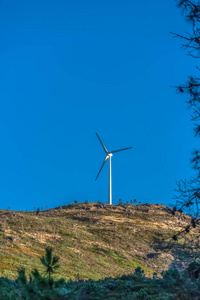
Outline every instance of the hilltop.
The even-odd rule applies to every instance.
[[[102,203],[91,203],[87,204],[72,204],[45,211],[41,211],[37,216],[35,212],[23,212],[0,210],[0,276],[6,277],[12,279],[17,277],[17,270],[20,266],[24,266],[28,273],[37,266],[39,271],[43,272],[39,259],[44,254],[45,248],[49,245],[53,247],[55,253],[60,256],[60,262],[61,266],[58,274],[55,275],[55,278],[89,279],[90,278],[95,280],[107,277],[115,277],[130,273],[139,266],[144,270],[146,275],[151,277],[154,272],[159,273],[174,265],[181,269],[184,265],[184,259],[187,255],[181,249],[179,243],[171,249],[163,250],[163,243],[170,241],[170,237],[176,232],[186,225],[189,220],[189,216],[182,214],[171,215],[172,209],[161,205],[146,204],[140,205],[114,205],[110,206]]]

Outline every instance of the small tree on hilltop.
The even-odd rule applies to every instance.
[[[89,201],[85,200],[84,204],[88,204],[88,202]]]
[[[50,280],[51,277],[51,274],[54,273],[57,268],[59,268],[60,265],[58,264],[59,258],[58,256],[53,256],[52,253],[52,249],[51,247],[47,247],[45,250],[46,252],[45,256],[42,256],[40,260],[42,264],[46,267],[46,272],[48,275]]]
[[[78,201],[76,200],[74,200],[74,204],[78,204]]]

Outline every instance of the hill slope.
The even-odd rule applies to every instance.
[[[162,240],[171,236],[176,231],[186,224],[189,219],[188,215],[179,215],[173,216],[170,209],[162,205],[132,205],[112,206],[94,203],[92,204],[85,204],[69,205],[41,212],[37,216],[35,212],[19,212],[0,210],[0,222],[1,226],[0,239],[0,276],[11,278],[15,278],[17,274],[17,269],[21,266],[25,266],[28,273],[36,266],[41,272],[43,271],[39,259],[44,253],[45,248],[49,245],[53,247],[55,254],[60,256],[61,267],[59,273],[55,275],[55,278],[62,277],[66,279],[72,278],[89,279],[87,278],[98,279],[110,276],[114,277],[130,273],[139,265],[144,270],[146,275],[152,276],[153,272],[159,273],[173,264],[180,266],[181,252],[178,247],[174,248],[166,252],[162,252],[159,248],[158,240]]]

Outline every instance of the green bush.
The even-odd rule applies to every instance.
[[[107,278],[96,281],[92,280],[84,281],[79,280],[66,282],[64,279],[56,280],[52,277],[54,268],[58,269],[59,265],[57,263],[59,259],[58,256],[52,256],[52,248],[46,247],[46,256],[43,256],[40,260],[46,269],[46,276],[44,276],[35,268],[28,277],[24,267],[18,268],[18,278],[14,281],[9,280],[6,278],[0,278],[0,299],[5,300],[51,300],[55,299],[72,300],[82,299],[89,300],[99,300],[103,299],[110,300],[174,300],[179,299],[183,300],[196,299],[200,299],[200,287],[199,268],[200,264],[196,261],[189,265],[185,271],[181,272],[175,269],[171,269],[162,273],[163,277],[161,278],[154,277],[150,278],[145,277],[144,271],[139,267],[135,269],[133,274],[125,275],[121,277],[111,278]]]

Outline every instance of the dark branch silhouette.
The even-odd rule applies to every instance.
[[[188,233],[195,232],[195,240],[191,241],[195,249],[195,243],[199,242],[200,232],[199,228],[200,220],[199,216],[200,216],[199,210],[200,206],[200,150],[195,149],[192,154],[191,164],[196,172],[196,176],[185,180],[180,180],[177,184],[175,200],[176,198],[176,206],[172,209],[172,214],[181,213],[186,213],[191,216],[190,223],[185,226],[181,231],[175,234],[172,238],[175,241],[182,237],[186,237]],[[185,16],[186,21],[191,25],[191,31],[184,34],[172,33],[174,37],[179,38],[183,41],[182,48],[187,51],[189,55],[195,58],[200,58],[200,2],[195,0],[175,0],[179,8],[181,8]],[[175,86],[177,93],[183,93],[188,95],[188,100],[187,102],[192,110],[191,119],[194,123],[194,133],[196,138],[200,137],[200,77],[196,77],[190,76],[186,83]],[[200,71],[200,67],[196,66],[197,70]]]

